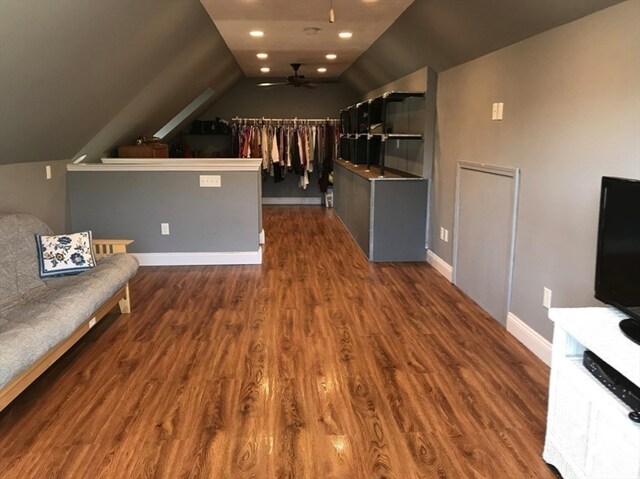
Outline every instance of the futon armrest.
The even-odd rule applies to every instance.
[[[92,242],[94,250],[94,254],[98,260],[99,259],[105,256],[118,253],[127,253],[127,246],[133,242],[133,240],[127,239],[93,239]]]

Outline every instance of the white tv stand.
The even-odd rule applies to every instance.
[[[617,325],[625,316],[615,308],[552,308],[549,312],[549,317],[555,324],[553,343],[547,426],[543,457],[546,462],[556,467],[565,479],[640,479],[640,425],[627,417],[631,409],[614,395],[583,367],[581,357],[586,349],[590,350],[635,384],[640,385],[640,346],[624,336]]]

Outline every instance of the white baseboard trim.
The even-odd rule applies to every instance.
[[[441,274],[449,281],[452,282],[453,274],[452,270],[452,266],[445,262],[445,261],[430,250],[427,250],[427,256],[426,261],[431,265]]]
[[[506,329],[524,345],[546,364],[550,367],[551,361],[552,344],[511,312],[510,311],[507,315]]]
[[[262,205],[322,205],[322,197],[262,197]]]
[[[195,265],[235,265],[262,264],[262,247],[258,251],[240,252],[218,252],[170,253],[134,253],[141,266],[172,266]]]

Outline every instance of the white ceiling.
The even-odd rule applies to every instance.
[[[301,74],[313,77],[336,78],[354,62],[375,40],[379,38],[414,0],[332,0],[336,19],[334,24],[329,23],[328,16],[331,0],[200,0],[247,77],[263,77],[286,76],[292,73],[290,63],[302,63]],[[350,40],[339,39],[338,32],[349,31],[354,34]],[[253,38],[248,33],[253,30],[265,31],[263,38]],[[317,34],[311,36],[303,30],[309,27],[321,28]],[[260,52],[268,53],[268,60],[259,60],[255,55]],[[327,53],[336,53],[337,59],[332,61],[325,59]],[[262,66],[270,66],[270,73],[260,73]],[[326,67],[328,72],[321,74],[316,71],[318,67]]]

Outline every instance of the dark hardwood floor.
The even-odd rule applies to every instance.
[[[112,313],[0,415],[0,477],[5,478],[447,478],[555,478],[541,457],[547,402],[548,368],[426,263],[369,264],[332,211],[314,207],[266,207],[263,213],[267,242],[262,266],[142,268],[132,283],[132,312],[129,316]]]

